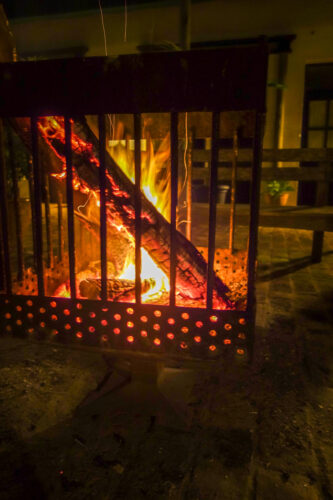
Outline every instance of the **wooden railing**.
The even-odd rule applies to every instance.
[[[333,181],[333,148],[325,149],[309,149],[263,149],[262,162],[316,162],[319,166],[302,168],[296,167],[263,167],[261,175],[262,180],[269,180],[276,179],[319,182],[320,181]],[[210,162],[210,151],[201,149],[193,149],[192,156],[193,162]],[[252,151],[248,149],[239,149],[237,162],[240,164],[247,162],[251,165],[252,157]],[[237,179],[241,181],[251,180],[251,173],[249,167],[242,166],[238,166],[237,171]],[[221,149],[219,152],[219,162],[232,162],[233,154],[233,149]],[[204,179],[208,178],[208,169],[203,167],[193,167],[193,179]],[[219,180],[231,180],[231,168],[220,166],[218,170]]]
[[[324,207],[328,205],[329,195],[329,182],[333,182],[333,148],[325,149],[308,149],[263,149],[262,158],[261,181],[275,180],[300,181],[311,181],[316,184],[315,207]],[[251,173],[252,151],[248,149],[238,149],[237,154],[237,181],[250,181]],[[235,152],[231,149],[220,149],[219,154],[218,181],[232,181],[232,165]],[[312,258],[313,262],[319,262],[322,255],[324,232],[313,227],[313,237]],[[192,162],[198,162],[209,163],[211,151],[204,149],[192,149]],[[209,176],[209,169],[204,167],[193,167],[192,174],[193,179],[202,179],[208,182]],[[265,162],[276,164],[280,162],[297,163],[315,163],[318,165],[301,168],[296,166],[277,167],[265,166]],[[327,208],[327,213],[322,212],[322,221],[327,230],[332,230],[327,221],[331,222],[332,214]],[[287,215],[282,212],[279,214],[281,226],[279,226],[279,221],[275,218],[275,227],[284,227],[282,218]],[[225,167],[226,163],[231,165]]]

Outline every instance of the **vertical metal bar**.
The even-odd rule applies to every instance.
[[[16,234],[16,240],[17,262],[17,280],[22,282],[24,271],[23,247],[22,240],[22,227],[20,210],[19,199],[19,195],[18,182],[16,168],[14,160],[14,153],[12,135],[13,131],[7,128],[8,132],[9,163],[12,175],[13,186],[14,204],[14,211]]]
[[[34,188],[33,183],[32,160],[32,159],[29,154],[28,160],[29,166],[28,176],[29,194],[30,205],[31,215],[31,229],[32,233],[33,253],[33,264],[37,269],[36,252],[36,236],[35,219],[36,221],[35,215]]]
[[[237,172],[238,145],[238,132],[235,128],[233,136],[233,147],[232,168],[231,191],[230,212],[230,216],[229,239],[229,249],[232,254],[234,251],[234,237],[235,225],[236,203],[236,194]]]
[[[253,150],[252,180],[251,183],[250,208],[249,239],[248,256],[248,287],[247,310],[254,321],[255,315],[255,276],[257,251],[258,231],[259,213],[260,191],[261,166],[262,146],[264,113],[260,113],[256,112],[255,123]]]
[[[176,288],[176,277],[177,255],[177,247],[176,243],[177,233],[176,227],[177,211],[178,187],[178,113],[172,111],[171,116],[171,133],[170,137],[171,143],[171,212],[170,235],[170,306],[175,306]]]
[[[73,180],[72,157],[71,136],[72,132],[71,127],[71,123],[69,117],[65,117],[65,145],[66,167],[66,186],[67,208],[68,230],[68,241],[69,263],[70,290],[72,299],[76,299],[76,290],[75,267],[75,250],[74,227],[74,219],[73,196]]]
[[[103,114],[98,116],[99,136],[99,160],[100,164],[99,169],[100,197],[100,244],[101,266],[101,300],[107,300],[107,237],[106,214],[106,168],[105,163],[106,139],[105,116]]]
[[[51,231],[51,225],[50,204],[49,181],[48,175],[49,174],[45,173],[44,178],[44,194],[45,198],[44,202],[45,210],[45,219],[46,233],[47,255],[47,265],[49,268],[53,266],[53,251]]]
[[[141,114],[137,113],[134,116],[134,127],[135,149],[135,296],[137,305],[141,303],[141,233],[142,229],[141,224]]]
[[[5,289],[5,271],[4,267],[3,250],[3,242],[2,231],[0,231],[0,291],[4,291]]]
[[[187,164],[187,178],[186,201],[186,236],[188,240],[191,240],[191,235],[192,213],[192,164],[193,142],[193,130],[191,130],[188,139]]]
[[[34,212],[35,221],[32,222],[35,226],[35,247],[36,253],[35,258],[37,270],[38,291],[38,295],[44,296],[45,292],[44,290],[43,261],[42,223],[41,200],[41,180],[39,166],[38,136],[37,117],[31,117],[31,124],[32,148],[33,181],[34,187]]]
[[[3,247],[6,290],[7,294],[11,294],[12,292],[11,273],[8,232],[7,205],[6,187],[5,166],[4,144],[3,123],[0,118],[0,189],[1,197],[0,195],[1,218],[1,226]]]
[[[218,170],[219,132],[220,112],[213,112],[212,117],[212,136],[211,155],[210,178],[209,205],[209,230],[208,253],[207,285],[207,300],[206,304],[208,309],[212,308],[213,302],[213,296],[214,280],[215,276],[214,271],[215,242],[216,226],[216,213],[217,191]]]
[[[58,226],[58,255],[59,261],[62,261],[63,257],[64,248],[63,227],[63,222],[62,205],[63,199],[62,194],[59,187],[57,194],[57,198]]]

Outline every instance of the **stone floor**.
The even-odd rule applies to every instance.
[[[115,361],[94,353],[79,352],[34,344],[4,336],[0,340],[0,499],[93,499],[138,500],[142,499],[213,500],[219,499],[274,500],[333,499],[333,454],[332,450],[333,422],[332,332],[333,326],[333,234],[326,234],[323,261],[319,264],[310,264],[311,232],[262,228],[260,232],[257,293],[258,305],[256,343],[251,365],[220,364],[199,367],[194,371],[169,367],[161,379],[161,389],[182,407],[184,420],[157,420],[155,411],[147,411],[147,402],[151,394],[127,393],[127,404],[118,405],[111,393],[101,394],[113,381],[103,379]],[[99,383],[100,397],[83,406],[79,404]],[[136,404],[128,404],[132,396]]]

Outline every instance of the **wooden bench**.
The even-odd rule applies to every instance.
[[[302,181],[311,181],[316,183],[316,195],[315,206],[311,207],[305,206],[265,207],[260,209],[259,218],[259,226],[285,228],[304,229],[313,231],[312,253],[311,257],[313,262],[321,262],[325,231],[333,231],[333,206],[328,206],[329,182],[333,182],[333,148],[328,149],[281,149],[277,150],[263,149],[262,158],[261,181],[275,180]],[[247,149],[238,149],[237,164],[246,163],[250,166],[237,166],[237,181],[249,181],[251,177],[251,169],[252,151]],[[249,206],[238,204],[236,208],[236,224],[248,225]],[[315,162],[318,166],[304,167],[276,167],[264,166],[269,162],[275,164],[279,162]],[[192,162],[210,162],[210,150],[192,149]],[[192,179],[203,179],[208,182],[209,168],[192,167]],[[232,176],[232,168],[225,166],[219,166],[218,173],[218,181],[230,181]],[[232,163],[234,154],[232,149],[219,149],[219,161],[225,163]],[[217,210],[222,219],[227,220],[229,210],[228,205],[224,206],[219,205]],[[200,204],[201,210],[205,210],[205,204]],[[196,210],[195,203],[193,209]]]

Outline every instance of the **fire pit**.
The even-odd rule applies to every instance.
[[[0,314],[7,332],[65,343],[82,344],[103,349],[206,358],[229,354],[244,358],[251,352],[255,310],[254,286],[258,217],[260,157],[265,95],[267,55],[264,45],[250,48],[134,55],[118,57],[11,63],[0,64],[1,116],[6,121],[2,130],[1,193],[1,277]],[[223,162],[219,151],[229,129],[238,130],[242,123],[253,150],[250,223],[243,247],[235,252],[234,245],[224,248],[223,236],[235,232],[232,199],[230,222],[221,235],[216,233],[216,212],[219,162]],[[194,126],[197,136],[209,137],[211,147],[209,197],[209,218],[196,225],[193,216],[191,231],[191,156]],[[25,200],[20,199],[18,183],[23,171],[29,185],[29,193]],[[206,239],[206,245],[199,244],[198,234]]]

